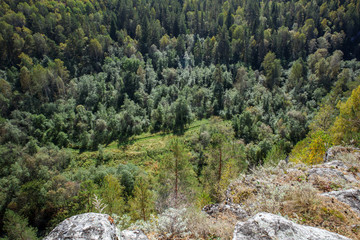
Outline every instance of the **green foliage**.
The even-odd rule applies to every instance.
[[[134,197],[129,200],[130,204],[130,211],[132,214],[133,219],[137,220],[140,219],[146,221],[149,219],[150,215],[154,210],[154,203],[153,194],[151,190],[149,189],[150,185],[149,183],[149,179],[140,176],[137,180],[135,184],[134,191]]]
[[[270,150],[268,151],[264,160],[264,165],[274,165],[276,166],[279,162],[281,160],[285,160],[287,156],[286,155],[286,146],[283,145],[286,145],[282,142],[272,146]]]
[[[124,200],[123,197],[124,187],[120,185],[120,184],[117,178],[111,175],[108,175],[104,178],[102,191],[101,195],[104,202],[107,205],[106,212],[110,214],[114,213],[116,214],[120,214],[124,212],[125,208]]]
[[[185,129],[185,126],[191,123],[193,117],[191,111],[187,102],[184,98],[180,97],[175,103],[174,111],[175,119],[175,129],[178,133],[183,134]]]
[[[189,160],[189,152],[185,150],[184,146],[181,139],[174,137],[170,142],[168,147],[171,154],[163,156],[160,163],[160,167],[158,175],[158,200],[161,207],[168,206],[177,206],[186,200],[187,201],[191,200],[193,196],[194,191],[196,190],[197,184],[196,176],[192,165]]]
[[[303,140],[298,143],[293,149],[290,156],[290,160],[296,162],[302,162],[308,164],[317,164],[322,163],[327,149],[333,145],[333,142],[330,136],[325,132],[321,130],[315,131],[317,132],[312,132]]]
[[[92,180],[85,180],[87,181],[83,181],[80,186],[79,196],[82,200],[84,205],[87,212],[92,212],[93,207],[92,200],[93,197],[95,193],[96,187],[96,186]]]
[[[4,224],[4,228],[3,226],[7,238],[4,239],[23,240],[21,239],[33,240],[38,239],[36,235],[36,230],[33,228],[28,226],[28,220],[25,218],[10,210],[5,211]]]
[[[217,1],[174,1],[154,0],[133,2],[127,0],[105,1],[100,0],[86,1],[17,1],[5,0],[0,3],[0,210],[3,214],[8,207],[25,216],[41,233],[70,215],[92,210],[91,200],[96,193],[108,205],[106,211],[121,214],[131,212],[135,219],[147,217],[154,207],[148,202],[148,213],[139,216],[140,196],[150,194],[149,187],[138,178],[146,171],[152,181],[157,210],[162,210],[174,200],[175,204],[197,199],[199,206],[222,198],[221,193],[240,172],[265,163],[274,164],[285,157],[294,145],[293,155],[302,161],[313,163],[319,162],[325,149],[333,143],[359,145],[358,106],[357,90],[360,81],[359,46],[360,17],[359,4],[352,1],[253,1],[249,0]],[[168,142],[170,132],[181,135],[179,139]],[[218,118],[207,121],[213,116],[221,116],[225,122]],[[0,223],[5,219],[0,213]]]
[[[265,83],[268,88],[271,89],[275,86],[279,84],[281,75],[281,70],[282,72],[280,61],[279,59],[276,59],[276,55],[274,53],[270,52],[268,52],[264,58],[264,61],[262,62],[262,66],[264,69],[266,79]]]
[[[234,133],[230,125],[223,122],[218,118],[211,118],[211,122],[208,130],[209,140],[208,150],[205,162],[206,164],[203,169],[202,173],[201,180],[206,192],[210,194],[212,200],[221,200],[224,189],[225,190],[231,179],[233,179],[246,167],[244,163],[245,162],[244,149],[239,142],[235,142]]]
[[[145,118],[145,113],[143,109],[131,100],[127,98],[125,98],[123,109],[117,116],[116,114],[117,126],[117,130],[116,130],[118,134],[119,144],[123,143],[129,140],[130,137],[136,134],[140,134],[147,126],[147,122]]]
[[[299,90],[303,85],[306,78],[306,70],[304,61],[300,58],[294,62],[290,70],[289,78],[288,83],[289,88],[295,88]]]
[[[122,165],[124,164],[119,165],[117,170],[117,174],[121,176],[120,181],[121,185],[124,186],[124,190],[127,196],[130,196],[133,192],[136,182],[137,175],[138,176],[141,172],[141,171],[138,166],[136,166],[130,163],[131,164]]]
[[[234,116],[233,121],[232,119],[233,128],[235,132],[235,136],[238,138],[242,138],[243,139],[248,143],[252,141],[257,140],[256,127],[257,117],[249,111],[247,110],[246,110],[242,112],[242,114]]]

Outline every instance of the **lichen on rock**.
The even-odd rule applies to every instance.
[[[234,235],[233,236],[233,240],[271,240],[275,239],[280,240],[349,240],[349,238],[321,229],[313,227],[300,225],[295,223],[280,216],[268,213],[258,213],[253,217],[249,219],[245,222],[239,222],[235,227]]]
[[[76,215],[71,217],[67,219],[62,222],[50,232],[50,233],[44,240],[74,239],[81,240],[96,240],[100,239],[105,240],[120,240],[120,232],[112,220],[110,216],[106,214],[92,213],[83,213],[85,214]]]

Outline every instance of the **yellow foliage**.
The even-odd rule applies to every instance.
[[[170,39],[168,35],[166,33],[165,36],[164,34],[160,40],[160,48],[163,50],[169,45]]]
[[[302,162],[308,164],[318,164],[322,162],[327,149],[332,145],[332,141],[329,135],[320,129],[319,131],[314,132],[310,133],[306,138],[298,143],[293,149],[290,156],[290,160],[296,162]]]
[[[359,139],[360,125],[360,86],[353,90],[352,94],[349,98],[345,103],[339,103],[338,106],[340,110],[340,115],[336,119],[333,125],[330,129],[333,137],[336,144],[340,144],[343,141],[351,141],[354,136],[358,135]],[[359,142],[356,143],[359,144]]]
[[[218,194],[219,196],[223,194],[225,194],[224,193],[231,181],[231,180],[236,178],[238,172],[233,170],[237,168],[235,161],[231,159],[226,165],[225,163],[224,169],[222,173],[221,179],[219,183],[218,190],[217,188]],[[225,198],[225,196],[221,196],[221,198]]]

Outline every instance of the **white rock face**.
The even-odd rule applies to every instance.
[[[291,221],[284,218],[280,216],[268,213],[259,213],[245,222],[239,222],[235,227],[234,235],[233,236],[233,240],[301,240],[350,240],[349,238],[322,229],[296,224]]]
[[[67,219],[60,223],[57,227],[53,229],[50,233],[44,240],[56,240],[65,239],[88,240],[100,240],[98,239],[107,240],[120,240],[120,232],[113,222],[112,218],[108,214],[90,213],[86,213],[84,214],[76,215]]]
[[[349,205],[352,210],[356,212],[359,216],[360,218],[360,190],[358,189],[351,189],[347,190],[335,191],[331,192],[322,194],[323,196],[332,197],[336,198],[337,200],[346,204]]]
[[[79,240],[148,240],[147,236],[143,232],[139,230],[132,230],[134,231],[126,230],[122,231],[121,233],[114,223],[112,218],[108,214],[90,213],[86,213],[84,214],[76,215],[67,219],[60,223],[57,227],[53,229],[50,233],[44,240],[61,240],[66,239],[70,240],[74,239]]]

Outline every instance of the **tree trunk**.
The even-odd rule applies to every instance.
[[[222,165],[222,148],[220,145],[219,150],[219,163],[218,178],[219,183],[221,179]]]
[[[175,202],[177,201],[178,193],[178,159],[179,158],[175,157]]]

